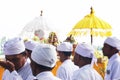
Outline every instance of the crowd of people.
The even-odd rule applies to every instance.
[[[108,37],[104,42],[102,50],[103,51],[103,55],[108,57],[108,61],[107,66],[104,77],[102,77],[94,67],[94,65],[97,65],[98,60],[94,54],[95,52],[95,50],[92,45],[88,45],[90,44],[84,42],[82,43],[78,43],[74,44],[75,42],[74,38],[71,36],[67,37],[63,42],[58,42],[58,40],[57,35],[53,32],[51,33],[50,33],[48,41],[45,43],[41,43],[37,41],[33,40],[23,40],[23,39],[19,37],[15,37],[5,42],[3,49],[5,57],[5,61],[0,61],[0,66],[2,66],[5,70],[2,76],[2,80],[120,80],[119,71],[120,73],[120,51],[119,53],[120,47],[120,40],[115,37]],[[57,62],[60,62],[60,64],[58,67]],[[72,55],[72,59],[71,57]],[[54,73],[55,71],[55,75]]]

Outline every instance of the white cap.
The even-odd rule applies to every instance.
[[[57,55],[56,48],[53,46],[49,44],[41,44],[37,46],[36,46],[34,50],[32,52],[31,56],[32,60],[38,64],[48,67],[52,68],[53,67],[55,66],[57,59]]]
[[[75,52],[80,55],[84,57],[92,58],[91,66],[93,66],[93,64],[97,62],[97,60],[94,55],[94,51],[95,51],[93,47],[92,46],[85,43],[81,43],[80,45],[79,43],[75,49]]]
[[[25,43],[24,41],[25,47],[25,48],[32,51],[39,43],[38,43],[34,41],[26,41]]]
[[[40,38],[43,38],[45,34],[45,32],[43,30],[39,29],[40,30],[36,30],[34,34]]]
[[[57,51],[60,51],[71,52],[73,51],[73,47],[71,43],[69,42],[64,42],[60,43],[57,47]]]
[[[119,51],[120,49],[120,40],[115,37],[109,37],[103,42],[109,45],[118,49]]]
[[[3,50],[4,50],[4,54],[7,55],[12,55],[19,54],[25,51],[25,46],[23,40],[20,38],[16,37],[16,38],[11,39],[6,42],[5,42]]]

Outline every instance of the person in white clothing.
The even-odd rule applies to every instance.
[[[74,71],[78,69],[79,69],[79,67],[75,65],[74,64],[70,58],[71,54],[72,54],[73,48],[72,44],[69,42],[64,42],[60,43],[57,47],[57,51],[59,56],[60,56],[60,60],[62,63],[58,69],[57,72],[57,77],[58,77],[63,80],[72,80],[72,76]]]
[[[105,76],[105,80],[120,80],[120,52],[119,54],[120,48],[120,40],[118,38],[114,37],[109,37],[104,41],[104,45],[102,51],[103,49],[103,53],[105,57],[106,55],[109,59],[107,67]]]
[[[36,80],[62,80],[58,78],[53,75],[51,71],[54,67],[56,64],[57,58],[57,54],[56,49],[53,45],[49,44],[39,44],[39,45],[35,47],[31,54],[31,66],[33,75],[36,77]]]
[[[90,45],[89,45],[86,43],[79,43],[75,49],[74,64],[79,66],[79,69],[75,71],[72,77],[72,80],[103,80],[103,79],[100,75],[93,67],[94,63],[98,62],[97,61],[97,60],[94,55],[94,48]]]
[[[27,61],[27,57],[25,49],[25,47],[24,43],[22,39],[18,37],[14,37],[16,38],[11,39],[6,42],[5,41],[4,48],[4,52],[6,60],[7,61],[0,61],[0,65],[4,67],[6,70],[5,70],[3,75],[2,80],[27,80],[28,76],[29,76],[31,75],[32,77],[32,71],[30,65]]]

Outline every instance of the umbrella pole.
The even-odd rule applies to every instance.
[[[93,42],[93,40],[92,29],[91,27],[91,34],[90,32],[91,42],[91,46]]]
[[[91,33],[90,38],[91,36],[91,46],[93,42],[93,37]]]

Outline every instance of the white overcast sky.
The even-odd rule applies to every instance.
[[[72,29],[74,25],[86,15],[90,13],[90,8],[92,5],[95,11],[95,15],[100,18],[104,20],[110,24],[112,26],[113,30],[113,35],[120,35],[120,8],[119,0],[0,0],[0,37],[3,36],[14,36],[19,35],[25,25],[36,17],[37,17],[40,15],[40,11],[43,10],[43,14],[49,25],[47,26],[54,27],[54,30],[55,28],[57,32],[66,33]]]

